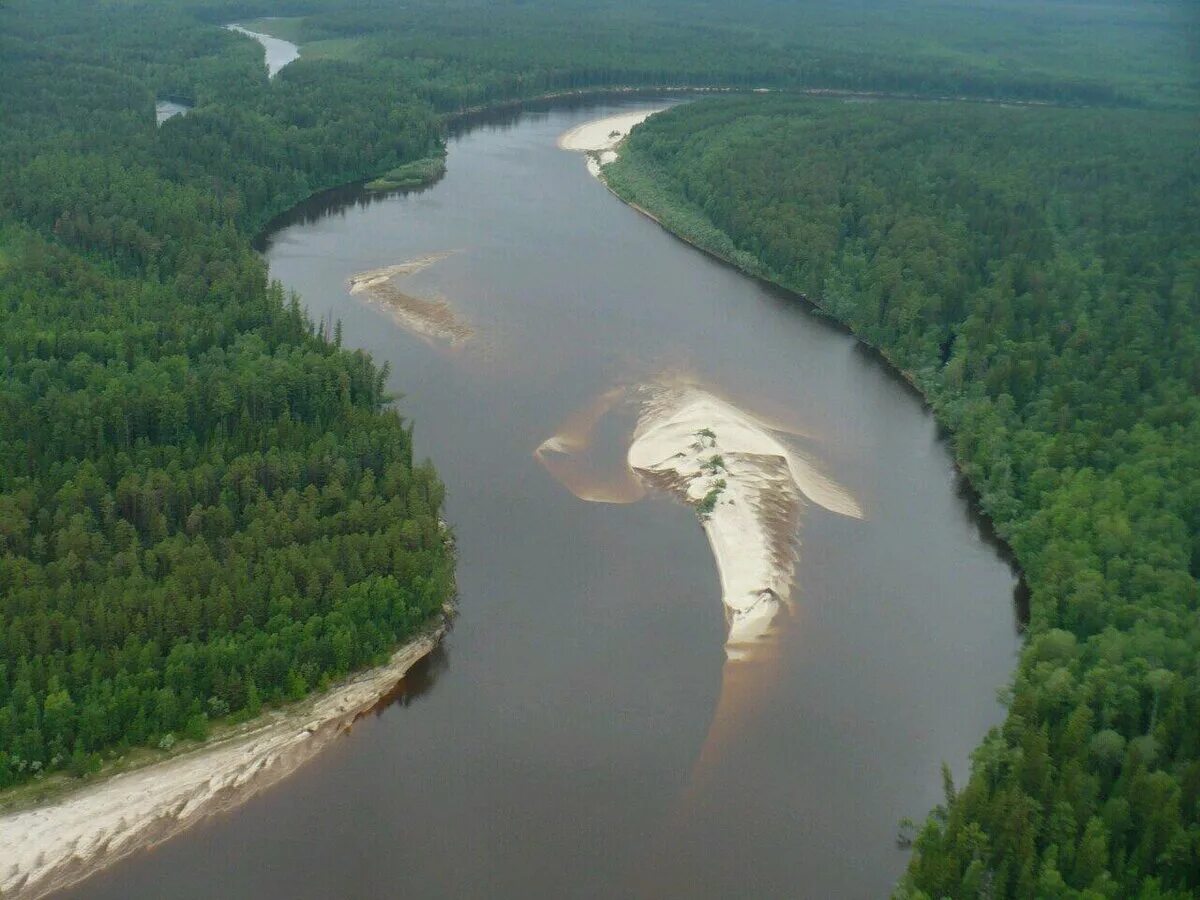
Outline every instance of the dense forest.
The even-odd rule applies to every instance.
[[[919,832],[901,897],[1193,897],[1200,888],[1200,311],[1200,153],[1192,114],[994,107],[969,104],[864,104],[757,96],[688,104],[656,117],[634,132],[621,159],[606,169],[610,186],[698,245],[807,296],[906,371],[952,431],[957,458],[1022,567],[1031,591],[1030,637],[1008,694],[1008,720],[977,749],[970,778]]]
[[[909,372],[953,430],[960,461],[1027,572],[1034,598],[1030,643],[1011,691],[1009,721],[980,748],[972,779],[920,831],[906,890],[910,896],[1188,896],[1200,884],[1197,633],[1197,301],[1196,16],[1187,2],[811,2],[642,0],[410,0],[125,0],[9,0],[0,6],[0,789],[58,769],[84,773],[133,746],[159,746],[309,691],[384,655],[453,594],[452,560],[439,519],[443,490],[430,466],[413,463],[411,430],[388,400],[385,372],[306,319],[301,303],[273,286],[249,242],[273,216],[318,190],[441,158],[448,118],[472,107],[555,92],[642,85],[833,90],[1103,107],[1108,109],[1008,109],[984,104],[823,104],[774,95],[704,103],[663,116],[637,134],[611,182],[700,243],[811,296]],[[302,44],[302,57],[268,79],[259,44],[219,26],[271,15],[261,27]],[[167,98],[190,108],[158,128],[154,101]]]
[[[298,302],[270,284],[248,241],[269,217],[323,186],[349,181],[440,150],[440,121],[414,94],[335,63],[297,66],[268,83],[258,45],[154,3],[139,8],[57,2],[0,9],[0,420],[0,788],[61,768],[84,774],[135,745],[168,748],[179,737],[203,738],[212,722],[254,714],[264,705],[301,696],[384,656],[444,605],[454,592],[452,556],[439,516],[444,491],[431,466],[413,464],[411,429],[389,405],[384,372],[309,322]],[[194,112],[156,129],[153,100],[160,94],[191,98]]]
[[[439,109],[473,105],[530,93],[605,85],[710,85],[789,88],[804,87],[1088,103],[1172,105],[1196,103],[1198,87],[1181,62],[1194,52],[1198,23],[1186,4],[1008,0],[962,3],[939,0],[808,0],[782,3],[777,0],[644,0],[526,0],[522,2],[414,0],[318,0],[284,5],[296,14],[282,18],[278,3],[258,27],[310,48],[307,52],[399,67]],[[255,4],[232,2],[223,7],[224,21]]]

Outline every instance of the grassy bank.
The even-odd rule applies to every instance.
[[[444,146],[440,155],[428,157],[403,164],[368,182],[365,187],[371,191],[382,192],[400,189],[409,189],[431,185],[441,178],[446,170]]]

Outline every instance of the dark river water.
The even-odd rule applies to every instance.
[[[995,693],[1009,677],[1018,643],[1015,577],[972,508],[933,420],[909,387],[852,338],[781,292],[769,289],[685,245],[611,196],[555,138],[573,124],[646,104],[628,101],[515,115],[468,129],[450,141],[447,176],[426,191],[368,201],[349,192],[317,199],[291,215],[264,244],[272,275],[302,295],[316,319],[342,320],[345,342],[389,363],[401,410],[415,421],[418,454],[433,457],[448,488],[447,516],[458,538],[461,614],[443,647],[400,686],[395,699],[298,774],[241,807],[85,882],[73,897],[723,897],[876,898],[886,896],[908,859],[895,840],[901,817],[921,818],[940,799],[942,760],[963,780],[970,750],[1002,715]],[[794,601],[770,662],[745,676],[714,722],[722,687],[725,626],[713,558],[693,512],[661,495],[623,506],[583,502],[551,477],[532,453],[566,418],[614,386],[666,373],[685,374],[738,404],[801,432],[804,451],[863,505],[864,520],[847,519],[812,506],[803,515]],[[421,297],[443,297],[475,333],[454,348],[415,337],[346,285],[352,274],[446,250],[452,254],[397,284]]]

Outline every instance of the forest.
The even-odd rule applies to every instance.
[[[337,329],[315,330],[298,301],[271,284],[249,240],[269,218],[323,186],[350,181],[441,150],[440,122],[414,95],[336,65],[301,67],[268,84],[258,46],[154,3],[132,13],[91,4],[57,3],[0,10],[0,119],[0,550],[0,788],[62,770],[84,775],[137,746],[168,749],[179,738],[202,739],[213,724],[256,715],[264,706],[301,697],[360,667],[378,662],[454,596],[453,557],[440,517],[443,489],[432,467],[413,461],[411,428],[390,403],[385,376],[363,353],[342,348]],[[199,108],[159,129],[154,124],[154,99],[160,92],[189,97]]]
[[[969,783],[954,788],[915,837],[913,860],[898,897],[1185,898],[1200,890],[1200,324],[1200,152],[1191,115],[1129,110],[1051,110],[960,104],[855,104],[781,97],[713,99],[677,107],[636,129],[619,160],[606,169],[609,185],[697,245],[803,295],[876,348],[919,387],[952,433],[955,455],[999,532],[1013,549],[1032,593],[1027,645],[1006,699],[1008,718],[976,751]]]
[[[1029,642],[1010,692],[1008,721],[979,748],[971,777],[920,830],[902,896],[1186,897],[1200,889],[1200,722],[1198,332],[1196,17],[1187,2],[780,2],[387,0],[7,1],[0,6],[0,789],[60,772],[89,773],[134,747],[161,747],[314,690],[385,655],[454,595],[453,556],[440,520],[444,491],[432,466],[412,459],[412,431],[386,390],[387,374],[271,283],[250,242],[274,216],[320,190],[440,160],[450,119],[474,107],[557,92],[637,86],[772,88],[775,93],[692,103],[639,128],[609,182],[693,241],[809,297],[906,371],[952,431],[960,463],[1021,563],[1033,595]],[[302,57],[269,79],[257,43],[218,26],[270,15],[272,31],[302,44]],[[817,103],[794,96],[801,89],[1014,103]],[[186,101],[189,112],[156,126],[155,100]]]

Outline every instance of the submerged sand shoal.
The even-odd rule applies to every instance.
[[[419,297],[402,290],[394,284],[393,280],[422,271],[450,254],[443,252],[426,255],[409,261],[365,271],[351,276],[347,281],[349,292],[354,295],[363,295],[389,313],[397,324],[418,336],[456,345],[469,340],[473,334],[471,327],[444,297]]]
[[[265,715],[224,739],[215,740],[174,758],[127,773],[111,776],[56,802],[0,817],[0,895],[6,898],[36,898],[71,885],[133,853],[166,840],[207,817],[236,806],[289,775],[316,755],[385,697],[413,665],[431,652],[446,631],[444,624],[398,649],[385,665],[362,673],[329,691],[286,710]]]

